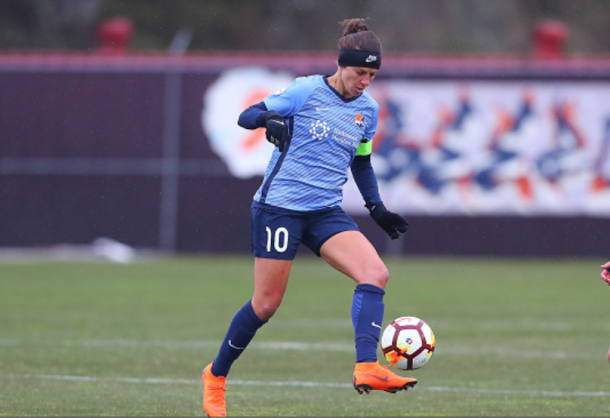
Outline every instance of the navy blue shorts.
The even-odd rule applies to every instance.
[[[302,243],[319,256],[322,245],[330,238],[336,234],[345,231],[359,231],[358,227],[349,215],[340,208],[336,207],[313,211],[303,212],[290,210],[254,202],[251,212],[251,235],[252,239],[251,250],[255,257],[287,260],[291,260],[295,258],[300,243]]]

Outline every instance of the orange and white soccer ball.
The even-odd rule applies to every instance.
[[[417,317],[408,316],[398,318],[391,322],[385,329],[381,338],[381,346],[385,359],[393,366],[402,370],[412,370],[417,369],[425,365],[433,355],[435,347],[435,337],[429,325]]]

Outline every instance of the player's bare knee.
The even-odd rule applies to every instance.
[[[386,286],[389,279],[389,271],[385,265],[381,264],[376,270],[377,270],[375,275],[374,275],[376,283],[375,285],[383,289],[385,289]]]
[[[275,314],[281,303],[282,297],[273,295],[271,296],[267,296],[256,301],[256,304],[253,300],[253,308],[256,314],[261,320],[265,321],[271,318]]]
[[[261,320],[266,321],[270,319],[275,313],[279,307],[279,305],[267,305],[262,307],[260,314],[257,314]]]
[[[370,284],[384,289],[387,284],[389,277],[389,272],[386,266],[382,263],[380,263],[363,270],[356,279],[357,284]]]

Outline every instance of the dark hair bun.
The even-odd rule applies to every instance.
[[[340,24],[344,27],[343,36],[347,36],[347,35],[364,31],[368,31],[368,28],[365,22],[367,19],[357,18],[352,19],[346,19]]]
[[[343,36],[339,39],[338,44],[339,49],[351,49],[364,50],[374,52],[381,53],[381,42],[373,32],[368,30],[366,23],[365,23],[367,19],[357,18],[352,19],[345,19],[344,21],[340,22],[344,29]]]

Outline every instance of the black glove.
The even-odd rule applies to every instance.
[[[370,209],[370,214],[374,221],[390,236],[392,240],[398,239],[403,234],[407,232],[409,224],[403,217],[398,214],[388,211],[383,204],[377,204]]]
[[[266,125],[266,139],[271,143],[278,147],[279,151],[282,152],[284,148],[285,144],[289,138],[288,127],[284,119],[278,112],[274,111],[267,111],[264,116]]]

